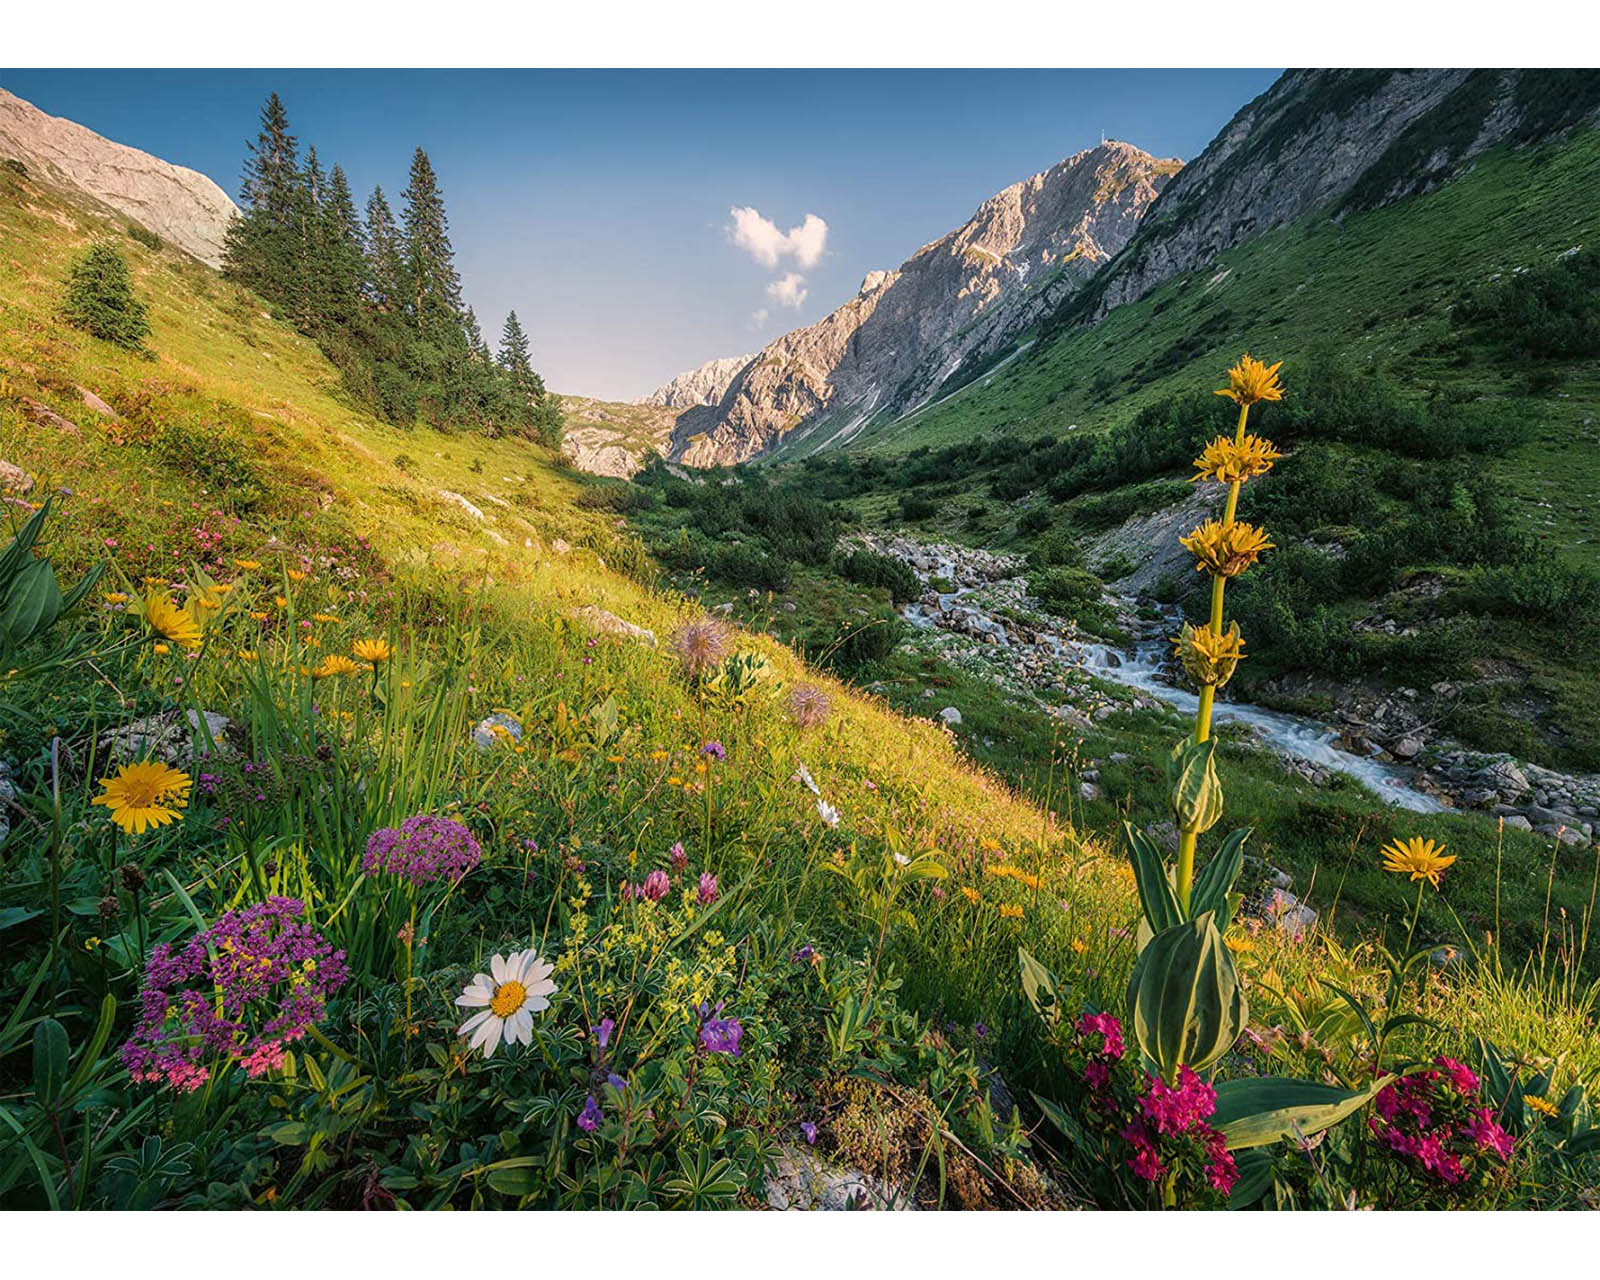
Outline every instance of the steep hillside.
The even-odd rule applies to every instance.
[[[126,216],[163,239],[213,267],[221,264],[226,229],[238,210],[227,194],[205,175],[111,141],[74,122],[47,115],[20,98],[0,88],[0,158],[17,161],[36,178],[84,195]]]
[[[609,402],[576,395],[562,395],[561,402],[566,421],[562,452],[578,469],[592,474],[623,478],[633,475],[653,457],[665,455],[681,409],[650,402],[632,403]]]
[[[782,443],[807,450],[839,445],[853,438],[873,416],[921,403],[965,360],[984,358],[1001,347],[1012,333],[1058,306],[1129,240],[1141,217],[1180,163],[1156,159],[1127,144],[1113,142],[1085,151],[992,197],[961,227],[920,250],[894,271],[869,272],[856,297],[818,323],[772,342],[735,376],[717,404],[688,411],[675,433],[674,456],[695,466],[726,465],[766,452]]]

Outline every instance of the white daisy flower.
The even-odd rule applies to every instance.
[[[558,987],[549,979],[554,965],[541,959],[530,949],[506,957],[496,953],[491,959],[490,974],[478,973],[455,1001],[456,1006],[480,1009],[458,1028],[458,1036],[471,1035],[469,1050],[483,1049],[485,1058],[492,1057],[500,1042],[531,1044],[533,1014],[549,1008],[549,997]]]
[[[800,782],[805,786],[815,795],[820,797],[821,793],[819,788],[807,767],[801,762],[798,769],[792,776],[792,780]]]
[[[831,828],[836,828],[840,821],[841,816],[838,810],[825,800],[819,799],[817,803],[817,811],[822,820]]]

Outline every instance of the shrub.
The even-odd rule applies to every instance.
[[[1074,617],[1081,613],[1096,610],[1100,604],[1103,587],[1099,578],[1082,568],[1054,567],[1030,575],[1028,582],[1030,594],[1038,598],[1049,611],[1057,615]]]
[[[838,572],[848,580],[860,585],[885,588],[896,602],[914,601],[920,594],[921,585],[910,568],[898,559],[861,548],[839,557],[837,563]]]
[[[787,590],[792,580],[792,566],[789,561],[768,551],[742,545],[716,548],[707,559],[706,568],[709,575],[723,581],[764,591],[781,592]]]
[[[129,237],[152,251],[159,251],[165,243],[158,235],[142,225],[137,223],[133,223],[128,226],[127,231]]]
[[[1587,250],[1568,254],[1553,263],[1544,264],[1467,292],[1457,302],[1452,317],[1459,333],[1497,348],[1504,358],[1569,359],[1600,355],[1600,254]]]
[[[125,260],[113,246],[102,243],[91,247],[73,265],[69,275],[63,312],[67,322],[98,338],[129,350],[138,350],[150,332],[145,305],[133,293]]]
[[[259,504],[265,495],[264,478],[250,448],[237,434],[215,422],[199,422],[179,418],[165,424],[156,435],[151,447],[154,455],[161,461],[193,479],[221,500],[225,499],[237,510],[246,510]]]
[[[937,512],[937,505],[929,499],[911,495],[904,495],[900,501],[900,513],[903,520],[909,522],[919,522],[930,518]]]
[[[1040,534],[1050,528],[1052,521],[1052,514],[1049,506],[1040,506],[1026,512],[1018,519],[1018,533],[1028,536]]]

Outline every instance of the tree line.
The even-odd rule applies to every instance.
[[[422,418],[441,426],[524,435],[558,447],[563,427],[560,398],[547,390],[532,366],[529,341],[514,311],[505,320],[498,351],[491,351],[471,307],[463,305],[443,194],[426,151],[416,148],[397,219],[380,185],[359,213],[348,179],[338,163],[325,170],[313,146],[302,161],[282,100],[273,92],[261,110],[259,134],[248,145],[241,192],[242,214],[229,226],[223,271],[263,296],[324,350],[354,398],[386,420],[405,425]]]

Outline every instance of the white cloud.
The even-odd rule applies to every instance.
[[[751,319],[754,328],[759,329],[764,328],[769,317],[769,311],[765,308],[761,308],[753,313]]]
[[[766,286],[765,292],[768,299],[778,306],[793,308],[798,308],[804,303],[807,293],[804,277],[796,272],[789,272]]]
[[[729,210],[733,222],[726,229],[733,243],[750,254],[758,263],[769,268],[776,268],[783,257],[792,257],[800,268],[809,269],[817,264],[825,252],[828,224],[819,216],[808,212],[802,223],[785,233],[753,207],[734,207]]]

